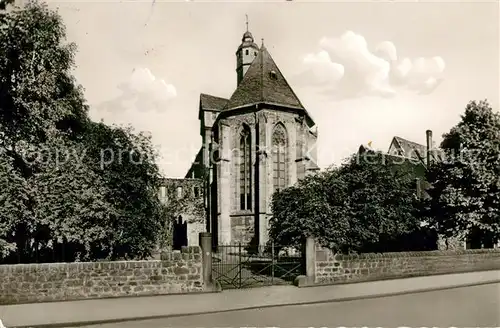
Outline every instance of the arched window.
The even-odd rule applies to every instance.
[[[241,132],[240,139],[240,146],[239,148],[240,160],[239,164],[240,168],[240,210],[251,210],[251,203],[252,199],[251,194],[251,148],[250,129],[245,125]]]
[[[273,190],[277,191],[281,190],[286,187],[287,183],[287,136],[285,127],[281,124],[278,124],[273,131],[272,139],[273,173]]]

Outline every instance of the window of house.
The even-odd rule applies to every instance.
[[[184,189],[180,186],[178,187],[177,188],[177,198],[180,199],[182,198],[183,190]]]
[[[257,52],[254,52],[254,55],[257,56]]]
[[[275,71],[271,71],[270,74],[270,78],[274,80],[277,80],[277,73]]]
[[[286,129],[282,124],[278,124],[275,128],[272,137],[273,153],[272,151],[273,167],[273,191],[279,191],[286,187],[287,183],[287,140]]]
[[[240,159],[239,163],[240,169],[240,210],[250,210],[252,198],[251,197],[251,155],[250,148],[251,150],[250,130],[248,126],[244,126],[240,136],[240,144],[239,151]]]
[[[197,198],[199,197],[199,189],[198,187],[194,187],[194,197]]]

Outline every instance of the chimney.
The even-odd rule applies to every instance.
[[[432,132],[431,130],[427,130],[426,133],[426,141],[427,155],[426,160],[427,158],[427,167],[429,167],[431,162],[431,154],[433,145],[432,140]]]

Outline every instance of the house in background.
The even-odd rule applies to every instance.
[[[429,197],[426,190],[432,186],[425,180],[425,171],[431,162],[445,160],[445,155],[443,151],[437,148],[432,138],[432,130],[426,130],[426,146],[397,136],[394,136],[387,152],[388,156],[399,158],[411,161],[416,164],[416,193],[418,197]],[[437,245],[439,250],[464,249],[489,248],[499,248],[500,244],[494,245],[481,245],[472,234],[468,236],[462,234],[455,237],[448,238],[440,237]],[[362,145],[359,150],[360,154],[367,151],[375,151],[369,147]]]

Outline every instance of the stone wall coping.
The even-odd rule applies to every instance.
[[[333,254],[336,260],[344,260],[367,259],[373,259],[377,258],[381,259],[388,258],[421,257],[440,256],[449,256],[473,254],[481,254],[500,253],[500,249],[470,249],[466,250],[461,250],[439,251],[425,251],[407,252],[373,253],[351,254]],[[316,249],[319,251],[323,250],[326,251],[331,251],[328,249]]]

